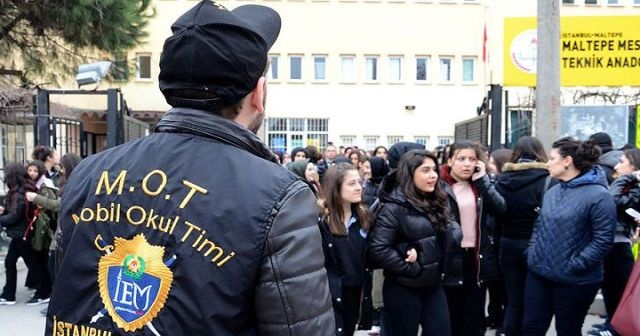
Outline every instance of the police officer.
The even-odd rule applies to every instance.
[[[268,7],[253,5],[241,6],[231,11],[209,0],[204,0],[182,15],[172,26],[173,34],[165,42],[160,61],[160,89],[172,107],[157,125],[154,134],[89,157],[78,166],[66,187],[61,212],[62,237],[59,245],[63,258],[47,316],[46,334],[140,335],[329,335],[335,329],[317,221],[315,197],[307,185],[276,163],[272,154],[255,134],[265,115],[267,52],[277,39],[281,23],[279,15]]]

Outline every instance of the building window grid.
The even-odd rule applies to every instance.
[[[324,81],[327,79],[326,76],[327,59],[326,55],[314,55],[313,58],[313,66],[314,80],[320,81]]]
[[[365,74],[365,80],[368,81],[378,81],[378,56],[366,56],[365,59],[365,67],[366,65]]]
[[[354,135],[342,135],[344,136],[340,136],[341,145],[347,147],[353,146],[356,145],[356,138],[358,138]]]
[[[402,57],[400,56],[390,56],[389,59],[389,80],[393,82],[398,82],[402,80]]]
[[[143,54],[136,54],[136,79],[151,79],[151,55],[147,53]]]
[[[388,136],[387,139],[387,145],[390,146],[391,146],[399,142],[403,141],[404,136]]]
[[[416,59],[416,78],[415,76],[416,81],[427,81],[430,79],[429,76],[429,62],[430,58],[427,56],[417,56]]]
[[[445,136],[442,136],[438,137],[438,146],[445,146],[450,144],[453,142],[453,138],[448,136],[444,137]]]
[[[269,55],[270,65],[268,78],[271,80],[278,80],[279,78],[279,55]]]
[[[451,77],[452,72],[453,62],[453,57],[447,56],[444,56],[440,57],[440,81],[443,82],[450,82],[452,79],[452,75]]]
[[[302,80],[302,65],[303,57],[300,55],[290,55],[289,57],[290,65],[289,71],[290,69],[289,78],[291,80]]]
[[[430,146],[430,137],[428,136],[415,136],[414,139],[415,142],[424,146],[427,148]]]
[[[380,143],[379,142],[379,136],[363,136],[365,150],[369,151],[373,151]]]
[[[328,139],[328,119],[318,118],[267,118],[265,127],[268,146],[271,150],[286,151],[298,147],[303,147],[307,145],[314,145],[322,150],[327,147]]]
[[[462,76],[463,82],[474,82],[475,80],[476,57],[463,57],[462,61],[462,65],[463,71]]]
[[[342,55],[341,58],[341,82],[355,82],[355,56],[349,55]]]

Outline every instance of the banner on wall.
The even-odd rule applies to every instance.
[[[640,86],[640,16],[616,16],[600,17],[591,16],[589,17],[560,17],[560,73],[562,86]],[[504,86],[527,86],[531,87],[536,85],[537,44],[537,24],[536,17],[530,18],[505,18],[504,25]]]

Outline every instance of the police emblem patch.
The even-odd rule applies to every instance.
[[[115,247],[100,259],[98,266],[98,280],[100,295],[106,310],[118,327],[127,331],[135,331],[150,323],[164,306],[170,290],[173,279],[173,274],[163,260],[164,252],[164,247],[150,245],[142,233],[129,240],[115,237]]]

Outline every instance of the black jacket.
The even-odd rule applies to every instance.
[[[476,199],[478,218],[479,222],[477,226],[477,237],[478,241],[476,250],[478,271],[477,280],[478,284],[491,280],[496,280],[499,275],[498,264],[494,246],[495,242],[494,238],[487,225],[487,216],[489,213],[495,216],[502,214],[506,210],[506,205],[503,197],[496,191],[494,186],[491,182],[487,174],[484,177],[472,182],[472,186],[477,193]],[[457,202],[456,197],[451,187],[455,180],[449,175],[449,167],[441,167],[442,184],[449,198],[451,212],[456,222],[460,222],[460,214]],[[463,277],[461,273],[457,277],[448,277],[444,279],[444,284],[451,286],[458,286],[463,284]],[[450,262],[462,265],[462,260],[463,256],[460,244],[458,244],[458,251],[456,254],[452,253]]]
[[[448,223],[446,231],[438,232],[422,210],[412,205],[407,199],[400,187],[396,185],[395,178],[396,173],[392,173],[383,182],[380,193],[381,210],[377,214],[374,227],[370,235],[369,248],[369,254],[375,264],[384,269],[385,279],[390,279],[403,286],[410,287],[428,287],[440,284],[442,279],[447,271],[444,267],[445,254],[449,246],[460,246],[461,233],[459,225],[454,222]],[[412,247],[417,251],[418,257],[415,263],[405,262],[406,254]]]
[[[160,120],[154,134],[86,158],[75,170],[65,187],[61,210],[62,237],[60,245],[65,254],[59,270],[48,310],[46,335],[69,331],[68,326],[109,331],[111,335],[153,335],[152,328],[165,335],[327,335],[333,332],[334,322],[317,221],[317,208],[314,195],[306,184],[272,160],[270,152],[257,137],[239,124],[205,112],[191,109],[172,109]]]
[[[8,237],[13,238],[22,238],[33,215],[33,209],[36,207],[29,207],[25,197],[25,191],[24,187],[20,187],[14,193],[7,198],[7,203],[5,207],[5,212],[0,217],[0,225],[6,228]]]
[[[610,190],[617,208],[617,217],[616,234],[624,237],[631,238],[637,226],[638,226],[632,217],[624,212],[629,208],[633,208],[638,211],[640,208],[640,187],[636,178],[633,174],[627,174],[619,177],[613,181],[610,186]]]
[[[326,222],[321,219],[318,223],[322,237],[323,247],[323,251],[325,259],[325,265],[329,282],[329,287],[331,292],[336,326],[335,335],[344,335],[343,307],[342,303],[344,278],[346,273],[342,266],[341,256],[343,257],[337,249],[336,239],[351,239],[351,237],[337,237],[332,234]],[[362,291],[360,309],[361,315],[358,323],[359,329],[363,329],[363,324],[367,324],[370,329],[372,314],[371,310],[366,308],[372,305],[371,290],[372,292],[372,270],[367,266],[366,259],[366,249],[362,249],[363,264],[360,270],[353,270],[360,273],[362,278]],[[352,223],[351,230],[359,230],[359,223]],[[356,231],[355,234],[360,234]]]
[[[502,214],[495,217],[497,224],[501,229],[503,237],[514,239],[529,239],[533,231],[534,222],[536,221],[542,202],[549,173],[545,163],[535,162],[528,162],[526,163],[509,163],[505,164],[496,184],[496,190],[501,194],[505,201],[506,205],[506,211]]]
[[[370,181],[368,181],[365,185],[363,192],[363,202],[367,207],[371,207],[375,201],[378,197],[378,194],[379,184],[374,183]]]

